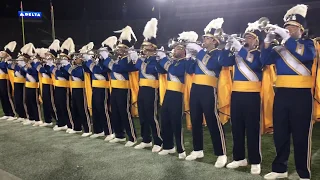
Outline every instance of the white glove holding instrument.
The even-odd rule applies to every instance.
[[[104,59],[107,59],[109,57],[109,53],[107,49],[108,48],[102,48],[98,49],[101,51],[99,52],[100,56]]]
[[[83,60],[86,61],[91,60],[92,59],[92,55],[88,54],[84,54],[83,56]]]
[[[70,62],[66,60],[61,60],[60,62],[62,66],[68,66],[66,65],[70,64]]]
[[[46,64],[51,67],[51,66],[55,65],[53,63],[53,60],[47,60]]]
[[[276,35],[273,33],[268,33],[265,38],[264,41],[264,43],[270,43],[275,39]]]
[[[128,52],[129,54],[129,58],[133,61],[134,65],[135,63],[138,59],[139,57],[137,52],[135,51],[130,51]]]
[[[162,51],[158,51],[157,53],[157,57],[158,55],[160,59],[162,59],[166,57],[166,53]]]
[[[201,46],[195,43],[188,43],[186,47],[186,49],[189,49],[194,50],[198,52],[203,49]]]
[[[18,63],[17,63],[20,67],[24,67],[26,65],[25,61],[18,61]]]
[[[232,49],[233,47],[235,51],[240,51],[242,47],[241,43],[236,39],[235,38],[231,38],[230,40],[232,44],[231,47]]]
[[[277,34],[281,36],[285,43],[290,37],[290,35],[288,30],[280,27],[276,25],[269,24],[265,27],[269,28],[274,29],[273,31]]]

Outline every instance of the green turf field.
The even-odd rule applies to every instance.
[[[205,157],[197,162],[191,162],[178,160],[177,155],[164,157],[155,154],[149,150],[136,150],[132,148],[127,148],[120,144],[112,144],[104,142],[102,139],[95,139],[83,138],[78,135],[71,135],[64,132],[54,132],[51,128],[24,126],[20,123],[16,123],[4,121],[0,121],[0,180],[2,170],[22,179],[38,180],[39,179],[73,179],[77,180],[84,179],[250,179],[254,180],[263,178],[260,176],[254,176],[250,174],[250,167],[235,170],[221,169],[216,169],[213,165],[216,159],[214,155],[208,130],[204,130],[205,142]],[[263,175],[270,171],[271,165],[275,152],[273,144],[272,135],[263,135],[262,140],[262,152],[263,158],[261,175]],[[312,151],[314,159],[312,161],[312,179],[320,179],[320,159],[318,149],[320,149],[320,124],[315,124],[313,134],[313,144]],[[232,161],[232,144],[231,129],[229,124],[225,125],[229,161]],[[192,151],[192,139],[190,131],[185,131],[185,146],[188,154]],[[290,179],[299,179],[294,169],[293,153],[289,160],[289,169]],[[140,128],[137,118],[135,123],[138,134]]]

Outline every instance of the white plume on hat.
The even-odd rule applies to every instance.
[[[298,14],[304,17],[305,18],[307,14],[308,6],[303,4],[299,4],[295,6],[288,10],[283,19],[286,22],[288,18],[289,17],[294,14]]]
[[[57,39],[55,39],[49,47],[48,49],[51,50],[57,51],[56,52],[60,50],[60,41]]]
[[[158,20],[156,18],[152,18],[150,21],[149,20],[145,26],[144,30],[143,35],[146,41],[147,40],[148,40],[152,38],[152,37],[156,38],[157,34],[158,27],[157,29],[158,24]]]
[[[129,26],[127,26],[121,30],[115,31],[113,32],[116,33],[121,33],[119,40],[121,43],[123,39],[124,40],[128,40],[130,43],[132,39],[131,36],[132,35],[137,42],[137,39],[131,27]]]
[[[79,51],[81,53],[87,53],[87,52],[92,50],[94,48],[94,44],[95,43],[91,42],[81,48]]]
[[[14,52],[15,49],[17,44],[16,41],[12,41],[8,43],[4,48],[4,50],[8,49],[9,51]]]
[[[192,31],[185,31],[181,33],[180,32],[178,39],[179,40],[190,42],[196,42],[198,38],[198,34],[196,32]]]
[[[42,58],[45,58],[46,55],[45,54],[50,50],[46,48],[41,48],[39,54],[40,52],[39,56]]]
[[[69,54],[67,55],[69,55],[75,52],[75,45],[72,39],[72,38],[69,37],[69,38],[64,41],[61,47],[62,52],[64,50],[68,50]]]
[[[106,46],[105,45],[111,48],[113,52],[115,46],[117,43],[117,37],[116,36],[112,36],[110,37],[109,37],[105,40],[102,42],[102,46]]]
[[[258,19],[257,21],[256,21],[253,23],[248,23],[248,27],[246,28],[245,33],[257,30],[261,31],[259,27],[260,27],[260,24]]]
[[[26,54],[30,56],[34,56],[35,54],[35,48],[33,44],[31,43],[29,43],[27,44],[20,49],[20,50],[22,54]]]
[[[214,19],[205,27],[204,32],[206,33],[211,31],[211,29],[217,29],[221,28],[224,22],[224,19],[222,18],[218,18]]]

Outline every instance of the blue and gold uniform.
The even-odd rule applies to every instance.
[[[14,104],[12,98],[12,88],[9,80],[8,71],[8,65],[7,63],[2,61],[1,63],[0,61],[0,99],[3,110],[5,116],[10,117],[14,117],[15,115],[15,111]]]
[[[14,100],[15,108],[17,113],[20,118],[29,119],[29,116],[27,112],[27,107],[25,103],[25,84],[26,80],[25,77],[26,73],[23,71],[22,71],[20,66],[14,63],[8,65],[8,69],[14,70]]]
[[[220,64],[227,67],[230,66],[234,66],[234,72],[231,99],[231,115],[232,125],[233,147],[233,160],[238,161],[245,160],[245,134],[247,137],[249,165],[256,165],[261,163],[260,131],[260,124],[261,100],[260,96],[262,75],[262,67],[260,59],[260,51],[257,49],[247,50],[246,48],[242,47],[239,52],[232,52],[229,50],[223,50],[222,54],[219,60]]]
[[[71,80],[70,85],[72,92],[71,100],[72,106],[73,130],[78,132],[83,130],[81,129],[83,128],[84,133],[92,133],[91,126],[91,121],[88,108],[88,104],[87,102],[85,89],[84,74],[84,68],[82,64],[78,65],[73,65],[69,64],[67,65],[62,67],[62,71],[70,75]]]
[[[32,63],[33,68],[36,68],[41,77],[41,82],[40,87],[41,85],[43,86],[39,88],[41,89],[42,87],[41,95],[42,95],[43,106],[44,122],[49,124],[52,123],[52,118],[56,120],[58,122],[57,114],[56,112],[56,108],[54,100],[54,90],[53,81],[51,77],[50,71],[50,66],[46,65],[41,65],[40,62],[36,62],[38,63]]]
[[[34,60],[32,60],[29,67],[27,66],[23,67],[22,70],[25,71],[26,75],[25,89],[26,93],[26,97],[25,98],[30,121],[34,121],[39,122],[34,126],[39,125],[41,125],[38,123],[42,123],[41,112],[40,104],[39,99],[39,78],[37,69],[33,65],[37,62]]]
[[[274,139],[276,150],[276,156],[272,164],[272,172],[265,175],[264,178],[269,179],[284,178],[288,176],[288,160],[290,153],[290,145],[291,133],[293,142],[296,171],[301,179],[311,179],[311,143],[313,123],[312,119],[313,113],[313,100],[312,89],[314,85],[313,79],[315,74],[312,73],[312,67],[316,53],[315,46],[313,40],[306,38],[302,38],[302,33],[306,27],[307,22],[306,17],[308,6],[300,4],[289,9],[284,17],[284,26],[286,29],[276,26],[273,27],[275,33],[279,35],[283,39],[281,45],[277,46],[270,45],[270,34],[268,34],[265,40],[265,46],[262,50],[261,55],[261,60],[263,65],[275,64],[277,77],[275,82],[276,90],[273,107],[273,117]]]
[[[154,140],[154,145],[162,146],[162,141],[159,122],[157,117],[158,101],[158,87],[159,89],[158,73],[156,67],[158,63],[155,55],[144,59],[138,59],[135,66],[139,71],[139,81],[138,104],[138,109],[140,122],[141,126],[141,130],[142,142],[147,143],[152,143],[150,128],[151,128],[153,140]]]
[[[217,83],[222,66],[219,63],[218,59],[222,50],[214,49],[210,51],[200,50],[198,53],[194,62],[190,61],[190,66],[186,72],[190,74],[194,74],[193,82],[190,94],[190,114],[191,114],[193,142],[194,151],[203,151],[203,129],[202,125],[203,119],[203,114],[204,114],[210,133],[214,149],[215,155],[219,156],[226,155],[226,149],[224,132],[222,124],[219,120],[218,112],[217,107]]]
[[[59,66],[51,66],[49,70],[49,73],[54,75],[54,87],[55,85],[54,92],[54,101],[56,106],[58,122],[57,122],[58,127],[62,128],[64,128],[60,130],[66,130],[65,126],[67,125],[67,128],[71,128],[70,129],[74,127],[73,120],[71,112],[71,98],[70,89],[69,78],[69,74],[63,70],[61,70],[61,65],[57,65]]]
[[[175,138],[176,147],[179,154],[183,153],[185,150],[184,148],[182,123],[183,111],[183,96],[184,90],[185,74],[187,66],[187,60],[184,58],[171,61],[166,57],[161,59],[159,64],[163,68],[158,68],[159,73],[167,74],[167,85],[165,94],[164,99],[161,110],[161,128],[163,140],[163,150],[169,150],[174,148],[174,143],[173,138]]]
[[[94,133],[98,134],[104,132],[105,136],[113,134],[113,132],[110,117],[110,111],[109,107],[110,97],[109,99],[110,94],[109,90],[110,86],[110,82],[109,80],[108,73],[110,70],[104,66],[103,65],[103,61],[100,60],[97,64],[91,60],[86,61],[86,65],[89,69],[91,73],[92,83],[92,113],[93,127]]]
[[[103,65],[111,70],[111,85],[112,89],[111,96],[111,107],[112,111],[111,118],[113,128],[115,132],[116,139],[124,139],[125,135],[123,130],[125,129],[130,142],[136,142],[137,139],[134,124],[130,110],[131,102],[131,97],[129,78],[129,72],[134,71],[134,66],[131,60],[129,60],[127,56],[123,56],[125,57],[120,58],[115,61],[109,57],[104,60]]]
[[[282,173],[287,172],[287,163],[290,152],[290,134],[292,133],[294,144],[294,153],[297,171],[300,177],[306,178],[310,178],[310,165],[311,153],[310,149],[311,145],[312,113],[312,94],[311,89],[313,85],[311,69],[315,55],[315,49],[313,41],[309,39],[293,39],[291,36],[283,45],[274,47],[272,46],[262,50],[261,58],[263,65],[275,64],[277,76],[276,85],[277,90],[275,96],[273,110],[274,134],[274,138],[277,154],[272,166],[272,172]]]

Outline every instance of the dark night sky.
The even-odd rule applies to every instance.
[[[84,18],[84,14],[86,14],[85,18],[86,17],[93,20],[113,20],[122,19],[122,13],[124,2],[128,8],[127,13],[128,17],[137,19],[142,18],[147,18],[151,17],[153,13],[156,13],[157,9],[152,13],[152,7],[157,5],[158,4],[157,0],[52,0],[54,6],[55,18],[58,20],[75,20]],[[24,11],[41,11],[46,17],[50,17],[50,0],[23,0],[23,5]],[[1,0],[0,5],[0,17],[13,18],[17,18],[17,11],[19,11],[20,5],[20,0]],[[164,3],[161,3],[161,7],[172,7],[169,3],[173,3],[173,0],[168,0]],[[169,9],[167,8],[161,10],[164,11]]]

